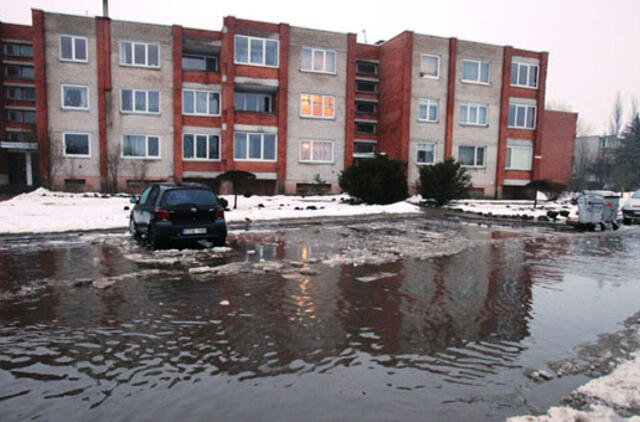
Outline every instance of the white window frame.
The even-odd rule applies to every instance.
[[[537,125],[538,112],[537,111],[537,104],[528,104],[524,103],[510,102],[509,107],[507,118],[507,122],[508,128],[524,130],[535,130]],[[517,120],[518,108],[522,108],[521,107],[525,108],[525,126],[518,126]],[[533,106],[534,112],[533,127],[528,127],[527,125],[529,110]],[[510,110],[512,106],[516,106],[513,125],[509,125],[509,118]]]
[[[90,133],[78,132],[63,132],[63,156],[71,158],[91,158],[91,138]],[[86,135],[88,144],[88,154],[66,154],[66,146],[67,138],[66,140],[67,135]]]
[[[222,152],[221,149],[221,135],[219,134],[211,133],[207,134],[203,133],[183,133],[182,140],[182,161],[207,162],[217,162],[221,161]],[[210,149],[211,137],[213,136],[217,137],[218,149],[218,158],[200,158],[196,157],[197,146],[197,142],[196,140],[198,136],[205,136],[207,139],[207,156]],[[184,155],[184,140],[187,135],[192,135],[194,140],[193,147],[193,158],[186,158]]]
[[[303,46],[301,50],[301,57],[300,70],[304,72],[319,73],[337,75],[337,55],[335,50],[305,46]],[[310,50],[311,54],[311,68],[307,69],[302,66],[304,62],[303,58],[304,50]],[[315,52],[322,52],[323,58],[323,63],[322,70],[315,70]],[[334,65],[335,69],[332,71],[327,69],[327,52],[332,52],[334,56]]]
[[[299,116],[305,118],[317,119],[326,120],[336,120],[336,97],[331,95],[316,94],[306,93],[301,93],[299,102],[300,106],[300,112]],[[313,115],[313,96],[320,96],[322,99],[322,103],[321,108],[322,112],[322,116],[317,116]],[[311,97],[310,115],[303,114],[302,100],[305,95]],[[325,116],[325,98],[333,98],[333,116]]]
[[[470,83],[482,85],[490,85],[491,75],[491,63],[488,61],[469,59],[463,59],[462,64],[461,81],[465,83]],[[468,79],[464,78],[464,63],[475,63],[477,67],[478,73],[478,80]],[[482,64],[486,64],[488,65],[487,81],[485,82],[481,80],[482,76]]]
[[[334,141],[328,140],[306,139],[300,140],[299,149],[299,162],[313,164],[334,164],[334,159],[335,145]],[[313,146],[317,143],[327,143],[331,145],[331,160],[319,160],[313,158]],[[305,143],[309,143],[310,147],[310,159],[303,159],[302,155],[303,145]]]
[[[487,145],[477,145],[459,144],[458,147],[458,160],[462,167],[469,168],[486,168],[487,158]],[[460,159],[460,147],[470,147],[474,148],[474,165],[466,165],[461,163],[459,159]],[[483,165],[477,165],[478,159],[478,149],[484,149],[483,160]]]
[[[433,165],[436,163],[437,159],[437,143],[433,142],[419,142],[418,144],[417,142],[416,157],[416,164],[419,165]],[[423,162],[419,161],[419,152],[421,149],[422,144],[423,145],[433,145],[433,161],[431,162]]]
[[[119,65],[127,67],[145,68],[154,69],[160,69],[161,59],[161,51],[160,44],[149,42],[138,41],[128,40],[119,40]],[[136,44],[140,45],[141,44],[145,46],[145,64],[136,64],[135,57],[135,46]],[[157,47],[158,55],[158,65],[149,65],[149,45],[153,45]],[[131,63],[127,63],[123,61],[124,57],[123,52],[123,43],[131,43],[131,57],[132,61]]]
[[[161,143],[162,139],[160,135],[152,135],[138,134],[128,133],[122,135],[121,140],[121,158],[125,159],[142,160],[162,160],[162,151]],[[140,136],[145,137],[145,156],[128,156],[124,155],[124,140],[126,136]],[[149,156],[148,152],[149,148],[149,137],[154,137],[158,139],[158,156]]]
[[[489,127],[489,106],[488,104],[468,102],[461,102],[459,109],[460,114],[459,123],[461,125],[466,126]],[[474,107],[477,109],[476,114],[476,122],[470,122],[469,118],[470,112],[470,108]],[[481,124],[480,120],[480,110],[483,106],[486,110],[486,122]],[[467,106],[467,111],[466,120],[464,123],[462,120],[462,106]]]
[[[89,54],[88,43],[88,38],[86,37],[67,34],[62,34],[59,38],[59,60],[62,61],[67,62],[84,63],[88,63]],[[62,37],[70,37],[71,39],[72,54],[72,58],[62,58]],[[77,39],[82,39],[85,43],[85,47],[86,59],[76,59],[76,49],[75,40]]]
[[[520,76],[520,67],[525,66],[529,69],[527,69],[526,84],[520,84],[519,81],[515,83],[511,80],[510,82],[510,86],[528,89],[538,89],[539,79],[539,64],[521,62],[514,60],[511,65],[517,65],[517,79],[519,80]],[[531,67],[535,67],[536,77],[536,86],[531,86],[527,83],[530,79]],[[511,68],[510,71],[511,74]]]
[[[511,171],[531,171],[532,169],[533,149],[533,145],[529,143],[529,145],[511,143],[507,140],[507,152],[505,156],[505,169]],[[530,158],[528,168],[519,168],[511,166],[508,159],[513,157],[513,149],[520,150],[528,150]]]
[[[429,79],[434,79],[436,80],[440,78],[441,59],[440,55],[428,53],[422,53],[421,56],[420,69],[421,77]],[[438,59],[437,60],[437,75],[434,75],[436,76],[424,74],[422,67],[422,60],[424,56],[434,58]]]
[[[205,116],[210,117],[212,116],[217,117],[221,116],[222,104],[222,96],[220,91],[214,90],[208,90],[192,88],[182,88],[182,115]],[[196,112],[196,100],[197,92],[202,92],[207,93],[207,113],[200,113]],[[185,91],[189,91],[193,92],[193,112],[185,112],[184,93]],[[210,101],[209,96],[214,94],[218,94],[218,113],[216,114],[209,113],[210,109]]]
[[[161,114],[161,91],[157,90],[135,89],[133,88],[122,88],[120,91],[120,112],[123,114],[142,114],[157,115]],[[135,96],[136,92],[145,92],[146,101],[145,99],[146,111],[137,111],[135,105]],[[149,92],[158,92],[158,111],[149,111]],[[124,110],[123,105],[124,91],[132,91],[132,110]]]
[[[61,106],[63,110],[68,110],[89,111],[90,109],[90,90],[89,86],[85,85],[65,84],[61,84]],[[87,107],[81,107],[65,106],[64,101],[64,91],[65,87],[70,88],[85,88],[87,92]]]
[[[277,162],[278,156],[278,136],[276,133],[272,133],[241,131],[234,131],[233,136],[233,160],[239,162]],[[261,135],[261,158],[249,158],[249,141],[250,135]],[[246,158],[236,158],[235,153],[235,136],[237,133],[241,133],[245,134],[246,150]],[[274,159],[264,159],[264,144],[265,140],[264,135],[274,135]]]
[[[234,64],[253,66],[267,67],[272,68],[279,68],[279,55],[280,51],[279,46],[279,39],[274,39],[259,37],[247,36],[249,35],[236,34],[234,38]],[[240,37],[247,38],[248,42],[247,56],[248,62],[241,62],[237,60],[235,48],[236,39]],[[262,43],[262,63],[251,63],[251,40],[260,40]],[[276,65],[272,65],[266,64],[266,41],[275,41],[277,50],[276,53]]]
[[[439,123],[439,99],[435,98],[420,98],[418,105],[418,122],[435,123]],[[434,121],[429,118],[430,114],[430,108],[433,104],[435,102],[436,110],[436,117]],[[425,105],[427,109],[426,119],[421,118],[420,113],[420,106]]]

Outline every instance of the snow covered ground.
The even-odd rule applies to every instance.
[[[0,233],[38,233],[123,228],[127,228],[130,211],[124,208],[133,206],[126,196],[105,196],[95,193],[76,193],[54,192],[41,188],[35,191],[17,196],[8,201],[0,202]],[[248,219],[253,221],[282,219],[365,215],[386,213],[390,214],[419,213],[420,207],[404,202],[387,205],[351,205],[340,202],[341,197],[347,199],[347,195],[305,197],[293,196],[253,196],[249,198],[238,196],[238,208],[226,212],[225,216],[228,222],[244,221]],[[233,207],[233,195],[226,195],[229,206]]]
[[[581,397],[581,401],[590,403],[587,409],[577,410],[570,407],[554,407],[549,410],[546,415],[536,416],[523,416],[508,418],[508,422],[529,422],[576,421],[614,421],[625,420],[640,422],[640,416],[633,416],[627,419],[620,417],[614,409],[623,414],[636,414],[640,408],[640,353],[636,353],[631,360],[623,363],[608,375],[593,380],[575,390],[573,394]]]

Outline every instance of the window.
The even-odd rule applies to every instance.
[[[31,87],[25,87],[9,86],[6,91],[6,95],[8,99],[14,100],[35,101],[35,89]]]
[[[378,72],[378,64],[376,63],[364,61],[357,61],[356,64],[356,73],[358,74],[372,76],[377,76]]]
[[[525,129],[529,129],[533,130],[535,128],[536,118],[536,106],[533,105],[510,103],[509,107],[508,126],[512,128]]]
[[[220,93],[213,91],[206,91],[187,89],[183,89],[183,114],[188,115],[199,115],[220,116]]]
[[[4,73],[6,78],[9,78],[25,80],[34,80],[34,70],[33,66],[22,65],[10,64],[6,64]]]
[[[355,124],[355,133],[358,134],[363,134],[372,135],[376,133],[376,123],[370,122],[356,121]]]
[[[160,68],[159,60],[160,48],[158,44],[145,43],[129,41],[120,41],[120,64],[126,66],[156,68]]]
[[[376,114],[377,112],[377,103],[373,102],[365,101],[356,101],[355,105],[355,109],[356,113],[363,114]]]
[[[278,56],[279,42],[276,40],[239,35],[235,35],[235,64],[247,64],[272,67],[278,67]]]
[[[220,144],[218,135],[184,134],[183,137],[183,160],[205,161],[220,160]]]
[[[122,152],[122,156],[126,158],[150,158],[155,159],[160,158],[160,139],[158,136],[150,135],[123,135]]]
[[[459,146],[458,160],[462,166],[469,167],[485,167],[485,154],[486,146]]]
[[[191,71],[218,72],[218,58],[213,56],[186,55],[182,55],[182,69]]]
[[[488,104],[466,103],[461,103],[460,110],[460,124],[467,125],[488,126]]]
[[[420,76],[427,78],[439,79],[439,74],[440,56],[436,55],[428,54],[423,54],[421,57],[421,72]]]
[[[377,93],[377,83],[372,81],[367,81],[357,80],[356,83],[356,92],[365,93]]]
[[[276,134],[256,133],[234,132],[234,160],[243,161],[276,161]]]
[[[249,93],[244,93],[236,92],[234,96],[234,107],[236,111],[243,111],[263,113],[272,113],[272,96],[267,94]]]
[[[599,140],[599,148],[603,149],[607,149],[614,148],[616,143],[614,138],[612,137],[601,137]]]
[[[121,89],[121,111],[125,113],[152,114],[160,114],[160,96],[159,91],[138,90],[130,89]]]
[[[353,156],[362,158],[371,157],[375,155],[376,146],[376,142],[354,142],[354,152]]]
[[[29,142],[30,140],[29,138],[28,140],[27,132],[19,131],[7,131],[6,134],[7,140],[10,142]]]
[[[11,110],[7,110],[7,121],[13,123],[36,123],[36,111]]]
[[[64,156],[69,157],[90,157],[90,139],[89,134],[83,133],[63,133],[64,143]]]
[[[4,43],[4,52],[5,56],[14,57],[18,57],[33,58],[33,49],[32,45],[27,44],[9,43]]]
[[[318,118],[331,119],[335,117],[335,97],[331,96],[300,94],[300,114],[304,117]]]
[[[69,35],[60,35],[60,60],[78,62],[88,62],[87,45],[87,38]]]
[[[489,62],[485,62],[473,60],[463,60],[463,71],[462,80],[466,82],[471,82],[475,83],[488,84],[489,82]]]
[[[62,85],[62,105],[63,109],[89,110],[89,89],[87,86],[71,85]]]
[[[301,142],[300,149],[300,162],[325,163],[333,163],[333,142],[329,141],[305,140]]]
[[[435,143],[418,143],[417,148],[417,164],[435,164],[436,145]]]
[[[307,47],[302,47],[302,57],[301,70],[307,71],[325,73],[336,73],[336,54],[334,50],[330,50]]]
[[[518,170],[529,171],[532,167],[531,163],[532,161],[532,146],[530,142],[522,141],[507,141],[506,162],[506,170]]]
[[[513,62],[511,66],[511,85],[513,86],[531,88],[537,88],[538,80],[538,68],[539,68],[537,64],[530,64],[517,62]]]
[[[419,109],[418,107],[419,116],[418,117],[419,121],[435,123],[439,122],[438,121],[438,117],[439,99],[426,98],[428,99],[419,99]]]

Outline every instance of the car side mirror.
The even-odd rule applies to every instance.
[[[131,197],[129,202],[132,204],[138,204],[139,202],[139,198],[135,196],[133,197]]]

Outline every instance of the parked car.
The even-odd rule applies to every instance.
[[[623,223],[627,225],[633,222],[640,222],[640,190],[633,192],[628,201],[623,205],[622,209],[623,219]]]
[[[226,241],[227,229],[223,209],[215,193],[208,186],[197,184],[188,184],[178,185],[162,183],[149,185],[139,197],[132,198],[131,202],[136,204],[131,211],[129,227],[131,235],[137,238],[145,236],[154,249],[177,242],[200,240],[211,240],[215,246],[224,246]]]

